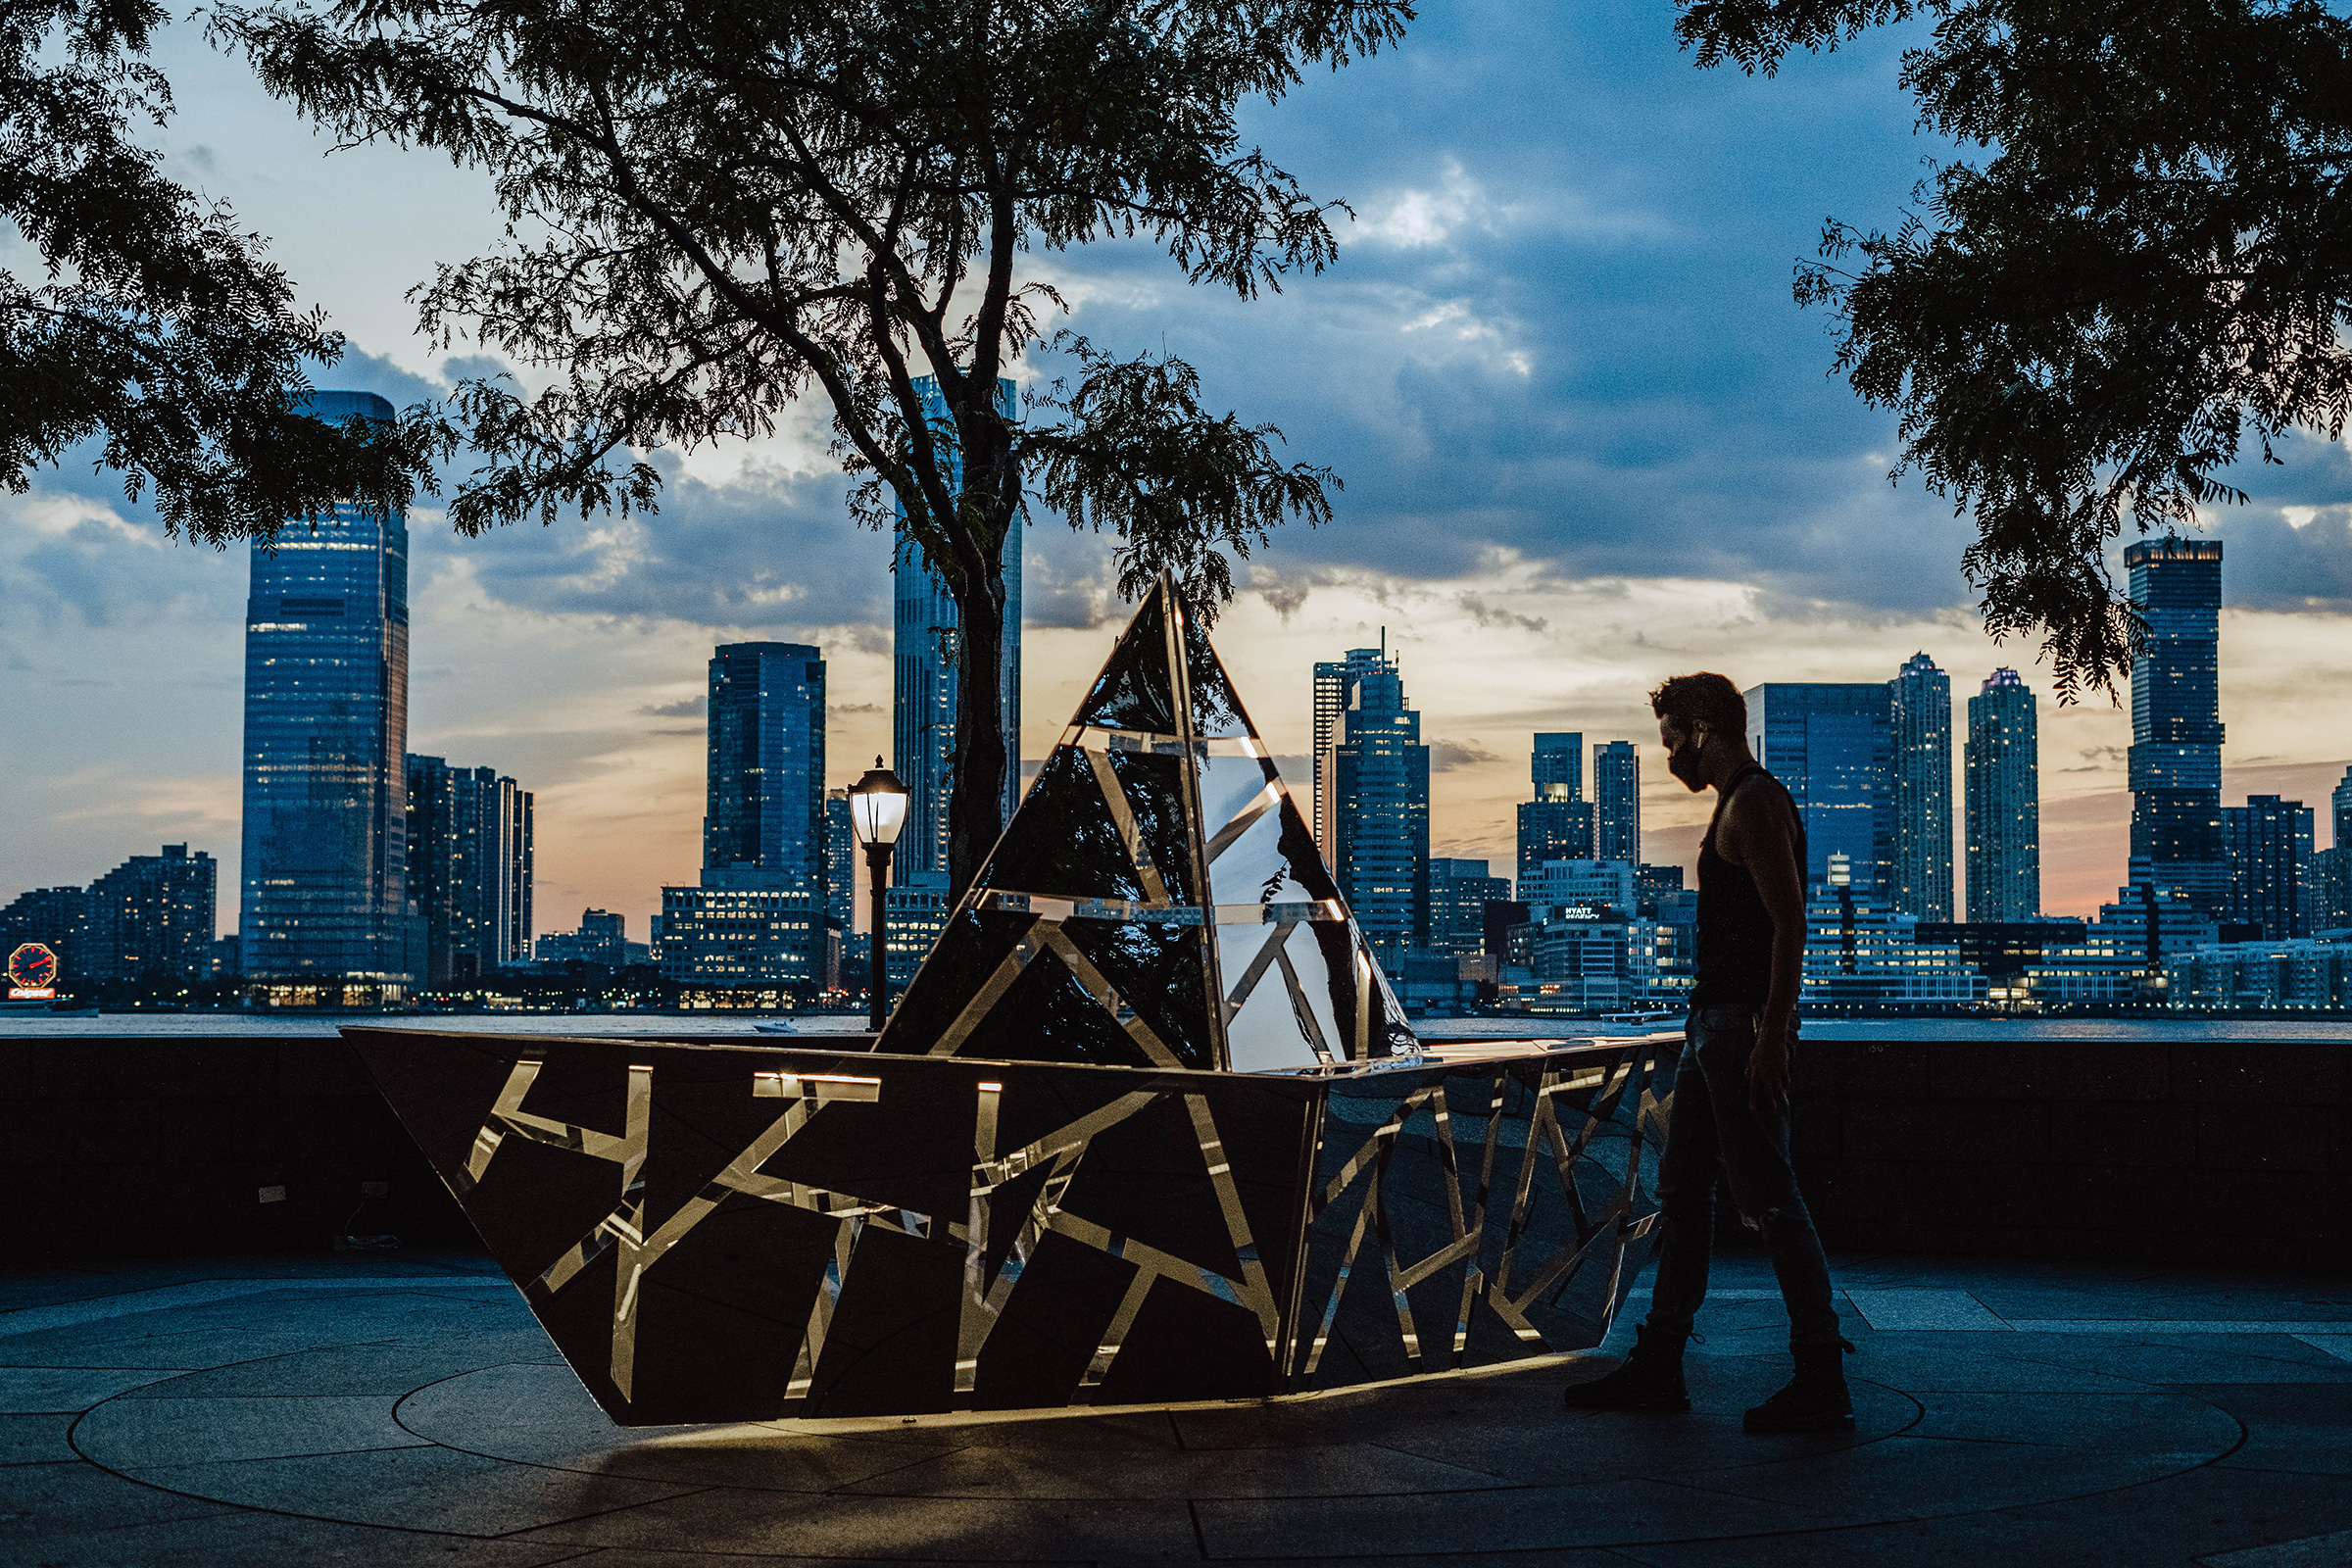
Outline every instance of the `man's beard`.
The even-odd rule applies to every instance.
[[[1698,776],[1696,748],[1687,747],[1668,752],[1666,764],[1671,775],[1692,790],[1700,788],[1703,782]]]

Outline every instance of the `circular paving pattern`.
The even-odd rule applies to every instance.
[[[115,1475],[182,1497],[348,1524],[563,1546],[789,1557],[992,1558],[1259,1558],[1514,1551],[1788,1536],[2019,1507],[2130,1488],[2208,1464],[2242,1442],[2240,1422],[2202,1398],[2123,1378],[1991,1353],[1990,1336],[1870,1336],[1851,1364],[1859,1419],[1853,1432],[1789,1439],[1742,1435],[1738,1415],[1787,1376],[1769,1329],[1719,1333],[1690,1358],[1691,1415],[1606,1415],[1563,1410],[1557,1391],[1604,1363],[1556,1364],[1285,1401],[1173,1409],[684,1429],[617,1429],[604,1417],[506,1287],[465,1282],[434,1291],[261,1293],[176,1316],[177,1336],[241,1335],[254,1354],[184,1375],[154,1364],[72,1423],[73,1450]]]

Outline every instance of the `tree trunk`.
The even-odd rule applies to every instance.
[[[1006,597],[1003,579],[1001,540],[981,571],[967,574],[967,587],[956,595],[961,625],[958,653],[958,702],[952,754],[948,858],[951,902],[961,899],[1002,831],[1004,779],[1006,759],[1001,681]]]

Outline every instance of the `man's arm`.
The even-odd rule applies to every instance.
[[[1801,870],[1797,863],[1794,814],[1778,789],[1747,789],[1736,794],[1726,812],[1725,833],[1737,855],[1731,857],[1748,872],[1773,927],[1769,986],[1749,1069],[1750,1103],[1752,1107],[1779,1109],[1787,1103],[1796,1004],[1801,987],[1805,922]]]

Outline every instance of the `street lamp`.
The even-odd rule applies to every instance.
[[[877,1034],[885,1027],[887,999],[885,892],[891,854],[905,822],[910,791],[876,756],[876,765],[846,792],[856,840],[864,848],[869,876],[871,966],[869,1027]]]

